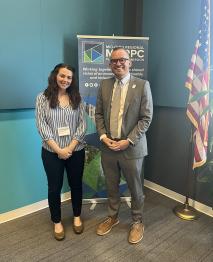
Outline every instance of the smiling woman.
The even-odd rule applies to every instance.
[[[48,86],[43,93],[38,95],[36,103],[36,117],[37,127],[43,141],[42,150],[42,159],[44,168],[47,176],[48,186],[48,201],[50,210],[51,218],[54,224],[54,237],[58,240],[63,240],[65,236],[64,230],[61,221],[61,210],[60,205],[61,201],[60,196],[63,183],[63,178],[64,170],[66,170],[68,181],[71,191],[71,198],[73,209],[73,228],[76,233],[83,233],[83,224],[80,218],[82,202],[82,181],[85,153],[84,149],[85,145],[84,141],[84,137],[86,130],[85,114],[78,88],[75,81],[74,68],[66,64],[58,64],[51,72],[48,81]]]
[[[66,107],[69,105],[71,101],[70,102],[69,96],[66,90],[68,89],[71,84],[72,80],[72,75],[73,75],[72,71],[66,68],[60,68],[58,73],[56,77],[57,84],[59,89],[58,91],[58,95],[59,105],[62,107]]]
[[[72,81],[72,75],[73,75],[72,71],[67,68],[60,68],[58,72],[56,80],[59,88],[59,91],[60,93],[66,91],[66,90],[70,85]]]

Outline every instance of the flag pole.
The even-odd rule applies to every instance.
[[[189,95],[189,101],[187,107],[187,115],[191,123],[191,135],[189,145],[187,177],[186,199],[184,205],[175,207],[173,211],[179,217],[186,220],[193,220],[199,217],[198,216],[194,208],[189,206],[190,180],[192,171],[197,167],[202,166],[206,162],[207,156],[209,112],[204,112],[209,106],[209,81],[210,75],[209,71],[210,61],[210,0],[201,0],[201,11],[200,26],[193,54],[191,59],[191,63],[187,75],[187,79],[185,86],[190,90]],[[195,174],[193,174],[193,179],[195,179]]]
[[[197,219],[198,219],[199,216],[197,212],[193,207],[189,206],[189,195],[190,189],[189,191],[190,185],[190,176],[192,169],[193,153],[192,155],[193,149],[193,125],[191,124],[190,132],[189,151],[188,156],[187,175],[187,184],[185,204],[177,205],[173,210],[174,214],[180,218],[186,220],[191,221]]]

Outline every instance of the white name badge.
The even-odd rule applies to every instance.
[[[61,136],[65,136],[70,135],[70,130],[68,126],[64,127],[62,127],[58,128],[58,134],[61,138]]]

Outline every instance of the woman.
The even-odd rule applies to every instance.
[[[76,84],[73,68],[66,64],[59,64],[55,66],[48,79],[48,86],[45,91],[37,96],[36,105],[36,119],[37,127],[43,141],[42,146],[42,159],[48,182],[48,200],[51,218],[54,224],[54,237],[58,240],[63,240],[65,236],[64,228],[61,222],[61,200],[60,196],[63,183],[63,178],[64,170],[66,170],[69,185],[71,192],[71,199],[73,211],[73,228],[75,233],[79,234],[83,232],[84,227],[80,217],[82,204],[82,180],[85,155],[85,148],[84,138],[86,130],[85,113],[78,88]]]

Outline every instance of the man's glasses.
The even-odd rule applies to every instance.
[[[123,63],[124,65],[126,61],[130,59],[127,58],[121,58],[117,59],[112,59],[110,60],[110,64],[116,65],[118,62],[123,65]]]

